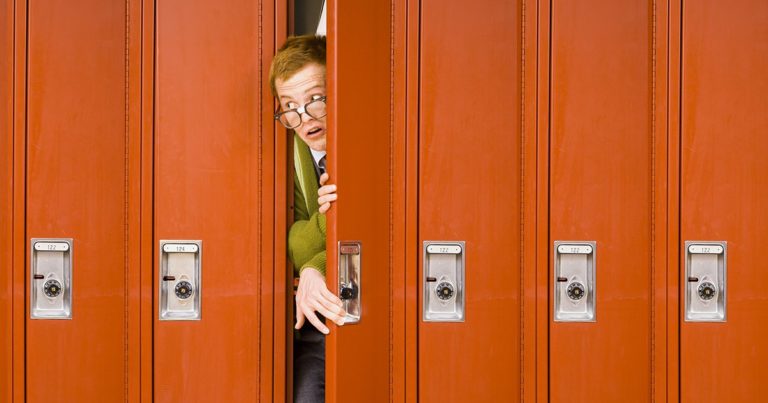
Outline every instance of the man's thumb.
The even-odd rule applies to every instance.
[[[302,309],[297,308],[296,313],[297,318],[297,322],[295,326],[295,329],[300,329],[303,325],[305,320],[305,316],[301,310]]]

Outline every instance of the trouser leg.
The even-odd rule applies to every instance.
[[[325,395],[325,336],[313,327],[310,323],[306,323],[298,332],[299,333],[294,342],[294,402],[299,403],[323,403]]]

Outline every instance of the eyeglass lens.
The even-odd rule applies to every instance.
[[[317,119],[324,117],[326,114],[326,102],[322,99],[317,99],[305,104],[304,108],[306,113],[312,118]],[[301,125],[302,121],[301,114],[295,110],[283,112],[280,116],[280,120],[282,124],[288,128],[295,128]]]

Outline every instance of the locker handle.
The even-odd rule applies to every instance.
[[[202,319],[201,312],[202,284],[201,280],[202,274],[202,240],[159,240],[160,262],[158,277],[159,321],[197,321]]]
[[[32,238],[30,248],[31,253],[29,266],[30,272],[29,291],[30,319],[72,319],[72,260],[73,240],[69,238]]]
[[[726,263],[727,245],[726,241],[685,241],[685,275],[684,280],[688,281],[685,287],[685,322],[726,322]]]
[[[427,322],[464,322],[465,312],[464,298],[465,290],[465,278],[464,274],[465,260],[465,241],[433,241],[425,240],[422,245],[423,257],[422,321]]]
[[[346,311],[345,324],[353,324],[358,323],[361,319],[362,305],[361,296],[362,292],[361,281],[361,252],[362,246],[360,241],[339,241],[338,248],[338,272],[339,296],[342,301],[344,310]]]
[[[596,263],[597,241],[578,240],[576,241],[555,241],[553,247],[554,251],[553,274],[554,318],[554,322],[596,322]]]

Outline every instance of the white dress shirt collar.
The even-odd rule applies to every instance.
[[[310,148],[311,153],[315,162],[315,165],[318,166],[321,159],[326,156],[326,151],[316,151]]]

